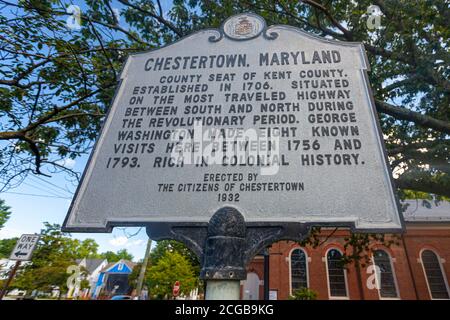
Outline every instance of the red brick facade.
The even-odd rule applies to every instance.
[[[393,274],[397,287],[398,299],[414,299],[426,300],[431,298],[423,266],[421,262],[421,252],[425,249],[430,249],[439,256],[446,282],[450,277],[450,223],[423,224],[407,224],[406,233],[397,240],[398,244],[394,244],[389,247],[371,245],[375,249],[383,249],[389,254],[393,268]],[[307,253],[307,263],[308,287],[318,293],[318,299],[330,299],[328,286],[326,256],[328,249],[335,248],[344,251],[344,239],[349,233],[345,231],[338,231],[328,238],[330,231],[325,230],[321,235],[324,243],[316,248],[307,247],[302,249]],[[277,299],[288,299],[291,290],[290,273],[290,254],[293,249],[300,247],[297,243],[282,241],[272,245],[270,252],[270,291],[277,291]],[[374,273],[367,273],[367,268],[362,266],[358,272],[353,264],[349,264],[346,271],[348,299],[355,300],[363,299],[368,300],[376,300],[380,299],[379,291],[375,288],[370,290],[366,284],[368,279]],[[264,279],[263,257],[256,257],[248,267],[248,272],[257,274],[260,280]],[[260,281],[259,290],[259,299],[263,299],[263,281]]]

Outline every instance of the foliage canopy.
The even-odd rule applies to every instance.
[[[320,36],[346,41],[359,41],[364,43],[369,57],[371,69],[370,78],[392,168],[399,188],[450,197],[449,158],[450,110],[449,11],[445,0],[420,0],[410,1],[378,0],[290,1],[248,0],[242,1],[222,0],[210,1],[188,0],[174,0],[167,11],[159,1],[143,0],[88,0],[76,2],[81,6],[80,30],[68,29],[66,21],[72,16],[67,11],[68,2],[52,0],[45,1],[21,0],[16,3],[0,0],[0,54],[2,61],[0,72],[0,138],[3,142],[0,153],[0,174],[3,189],[19,184],[31,172],[35,174],[48,174],[63,170],[69,172],[76,180],[79,175],[65,165],[64,159],[77,157],[89,152],[116,86],[118,73],[128,53],[155,48],[185,36],[196,30],[208,27],[218,27],[228,16],[245,11],[252,11],[264,17],[269,24],[289,24]],[[381,25],[375,29],[367,29],[368,7],[374,4],[381,10]]]

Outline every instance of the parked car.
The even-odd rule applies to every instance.
[[[23,296],[16,297],[18,298],[15,300],[33,300],[37,299],[33,296],[28,295],[28,296],[25,295]]]
[[[132,300],[133,298],[131,296],[127,295],[118,295],[111,297],[110,301],[111,300]]]

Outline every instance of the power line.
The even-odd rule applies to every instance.
[[[40,190],[57,196],[67,196],[67,195],[58,190],[50,188],[49,188],[38,181],[31,180],[27,180],[33,183],[32,186],[35,186],[39,188],[43,188]]]
[[[7,191],[9,192],[2,192],[4,193],[13,194],[29,196],[42,197],[53,198],[70,199],[68,200],[72,199],[69,197],[55,196],[47,195],[31,194],[27,193],[11,192]]]
[[[70,194],[72,197],[73,193],[68,190],[57,185],[46,180],[41,177],[33,175],[30,175],[30,177],[32,177],[48,184],[58,189],[63,191]],[[49,188],[50,190],[50,187],[46,187]]]
[[[39,185],[36,185],[29,183],[25,181],[19,182],[21,183],[45,193],[46,194],[33,194],[29,193],[11,192],[4,192],[7,193],[18,194],[25,195],[43,197],[57,198],[66,199],[71,199],[73,195],[69,191],[51,183],[41,178],[33,176],[34,175],[30,175],[27,177],[34,177],[44,182],[48,183],[52,185],[60,190],[57,190],[51,186],[47,186],[43,184],[39,181],[31,180],[29,179],[28,181],[33,183],[37,183]],[[69,194],[63,194],[61,193],[60,189],[65,192]]]
[[[48,184],[56,188],[66,192],[71,193],[71,192],[66,189],[55,184],[39,176],[34,175],[30,175],[30,177],[32,177]]]
[[[56,192],[43,189],[37,186],[31,184],[24,181],[22,183],[25,185],[29,186],[40,191],[45,193],[49,193],[50,195],[57,196],[61,196],[60,193],[56,193]]]

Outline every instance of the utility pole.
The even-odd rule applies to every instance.
[[[18,269],[20,265],[21,261],[19,259],[15,264],[12,270],[11,271],[9,276],[5,284],[3,289],[0,293],[0,299],[1,301],[6,294],[8,290],[8,288]]]
[[[151,250],[152,240],[149,238],[147,242],[147,245],[144,258],[141,267],[137,283],[137,286],[136,293],[138,297],[141,297],[141,295],[145,274],[147,267]]]
[[[265,248],[264,251],[263,255],[264,257],[264,300],[269,300],[270,288],[270,262],[270,253],[269,248]]]

